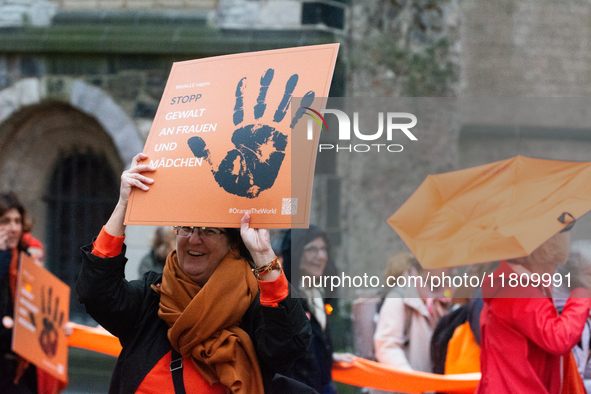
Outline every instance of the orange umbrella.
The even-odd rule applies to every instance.
[[[399,235],[425,268],[448,267],[487,262],[527,256],[541,244],[591,209],[591,162],[571,162],[537,159],[518,156],[510,159],[463,170],[436,175],[429,175],[410,198],[387,221]]]

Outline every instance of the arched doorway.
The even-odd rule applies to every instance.
[[[46,267],[74,290],[81,264],[80,247],[89,243],[99,232],[108,219],[117,202],[118,194],[118,181],[104,159],[89,149],[85,153],[79,152],[61,154],[56,163],[44,199],[47,204],[46,227]],[[77,301],[73,290],[70,311],[70,320],[86,321],[84,309]]]
[[[21,108],[0,125],[0,190],[12,190],[16,192],[34,220],[33,235],[44,243],[46,254],[46,267],[71,287],[71,311],[70,320],[82,323],[89,323],[82,307],[77,301],[74,286],[79,272],[80,262],[79,248],[92,241],[108,218],[117,201],[119,187],[118,176],[124,167],[113,140],[97,120],[66,103],[47,101]]]

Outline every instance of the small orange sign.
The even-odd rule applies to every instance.
[[[323,109],[329,90],[338,51],[338,43],[222,56],[174,63],[144,149],[148,157],[147,162],[158,169],[151,176],[155,181],[148,191],[132,190],[124,222],[133,225],[182,225],[228,227],[238,227],[245,212],[251,213],[251,227],[299,228],[308,226],[312,183],[320,128],[311,118]],[[294,146],[295,132],[313,136]]]
[[[69,310],[70,288],[47,270],[37,265],[31,257],[22,254],[21,258],[15,305],[12,347],[13,351],[33,364],[49,373],[61,381],[67,381],[68,342],[63,328],[69,319]]]

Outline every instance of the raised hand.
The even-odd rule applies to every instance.
[[[151,172],[155,171],[155,167],[145,164],[138,164],[140,161],[145,160],[148,156],[143,153],[138,153],[133,159],[130,168],[122,173],[121,178],[120,194],[119,201],[127,204],[132,188],[136,187],[142,190],[147,191],[150,185],[154,182],[153,179],[141,174],[144,172]]]
[[[259,255],[265,255],[272,252],[272,247],[271,247],[269,231],[266,229],[255,229],[250,227],[250,214],[246,211],[241,221],[241,236],[246,246],[249,250],[253,258]],[[263,265],[269,262],[265,261],[259,265]],[[273,253],[272,257],[274,257]]]
[[[284,159],[288,138],[287,134],[275,128],[272,124],[281,122],[288,111],[293,93],[298,81],[298,74],[293,74],[286,83],[283,96],[276,110],[272,115],[272,120],[261,121],[240,127],[244,122],[244,109],[243,94],[246,83],[246,78],[242,78],[237,85],[233,121],[234,125],[239,127],[233,133],[231,140],[236,148],[229,151],[216,169],[211,160],[209,151],[204,140],[200,137],[193,137],[188,140],[188,144],[196,158],[204,158],[212,167],[212,172],[216,181],[223,189],[232,194],[249,198],[255,198],[263,191],[272,187],[276,179]],[[264,116],[267,108],[266,99],[267,92],[274,76],[274,70],[269,68],[261,78],[259,94],[253,112],[255,122]],[[291,129],[305,113],[305,107],[312,105],[315,95],[313,91],[309,91],[302,99],[300,106],[292,119]]]
[[[0,250],[7,250],[9,249],[8,234],[6,229],[0,226]]]
[[[131,191],[134,187],[144,191],[149,190],[149,185],[155,183],[153,179],[142,174],[145,172],[153,172],[156,170],[153,166],[145,164],[138,164],[149,157],[143,153],[138,153],[133,159],[130,168],[122,173],[119,200],[111,216],[105,226],[107,233],[113,236],[123,236],[125,232],[124,218]]]
[[[240,230],[241,236],[246,246],[250,252],[256,266],[259,267],[266,265],[275,258],[275,254],[271,246],[270,239],[270,235],[268,229],[255,229],[250,227],[250,215],[247,211],[241,220],[241,228]],[[275,280],[279,275],[280,271],[273,271],[259,278],[263,280]]]

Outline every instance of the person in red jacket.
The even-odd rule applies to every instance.
[[[591,301],[587,283],[571,283],[571,288],[578,287],[573,290],[560,316],[552,303],[552,284],[540,280],[544,274],[553,275],[558,265],[565,263],[568,256],[570,241],[569,232],[560,232],[551,238],[526,257],[501,262],[492,279],[487,276],[483,286],[483,296],[485,303],[480,319],[482,335],[481,354],[481,367],[482,377],[477,389],[476,394],[516,393],[525,394],[559,394],[562,386],[562,360],[579,341],[591,306]],[[511,278],[518,279],[510,282]],[[535,287],[536,282],[540,285]]]

